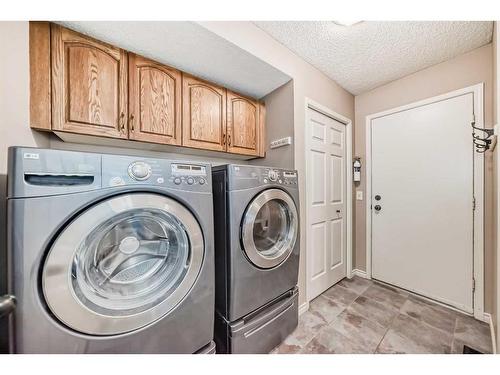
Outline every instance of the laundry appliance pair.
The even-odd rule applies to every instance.
[[[8,295],[2,297],[2,315],[12,310],[9,316],[9,352],[14,353],[214,353],[214,316],[217,352],[238,353],[266,353],[279,343],[297,326],[298,222],[297,172],[258,167],[230,165],[212,168],[206,163],[45,149],[14,147],[9,149],[8,182]]]

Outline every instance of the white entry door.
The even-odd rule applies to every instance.
[[[307,287],[308,301],[314,298],[346,276],[346,222],[345,218],[346,206],[346,126],[339,122],[319,112],[309,108],[306,127],[308,126],[307,137],[307,179],[306,184],[307,206]]]
[[[471,135],[471,123],[474,111],[474,94],[469,92],[460,95],[377,118],[371,119],[371,198],[371,203],[372,277],[456,307],[467,312],[473,312],[474,180],[474,153]]]

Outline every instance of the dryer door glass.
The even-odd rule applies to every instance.
[[[294,203],[290,196],[282,190],[276,189],[270,189],[261,193],[251,202],[246,211],[242,225],[242,240],[245,252],[250,260],[259,267],[264,268],[270,268],[275,267],[287,259],[292,252],[297,238],[298,226],[298,217],[296,208]]]
[[[71,222],[56,240],[47,257],[42,277],[43,290],[49,308],[63,323],[80,332],[99,335],[117,334],[137,329],[162,317],[182,300],[192,287],[201,268],[203,257],[203,238],[200,227],[192,214],[180,204],[166,197],[154,194],[135,193],[119,196],[104,201],[90,208]]]
[[[259,210],[254,220],[253,231],[253,236],[255,247],[263,256],[274,257],[284,250],[284,246],[287,239],[287,235],[290,230],[292,217],[285,202],[277,199],[273,199],[265,203]]]

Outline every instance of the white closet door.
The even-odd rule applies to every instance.
[[[308,179],[306,184],[307,204],[307,253],[308,301],[314,298],[346,276],[346,222],[345,218],[346,202],[346,126],[335,120],[312,109],[308,109],[308,139],[307,161]]]

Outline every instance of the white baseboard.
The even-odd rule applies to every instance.
[[[369,279],[368,275],[367,275],[366,271],[361,270],[357,269],[353,269],[352,271],[352,275],[355,276],[361,277],[362,278]]]
[[[493,354],[497,354],[496,339],[495,330],[492,316],[488,313],[484,313],[484,321],[489,324],[492,343],[492,352]]]
[[[298,312],[299,316],[300,316],[309,310],[309,302],[303,302],[299,307]]]

